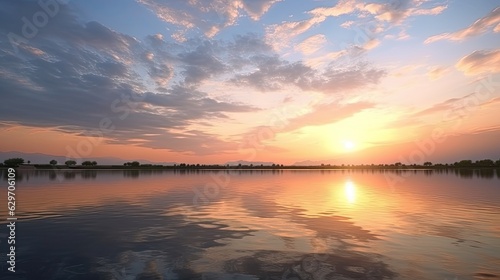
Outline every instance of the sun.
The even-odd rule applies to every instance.
[[[353,150],[355,147],[355,143],[353,141],[347,140],[343,142],[344,149],[348,151]]]

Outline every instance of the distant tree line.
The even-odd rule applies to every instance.
[[[277,168],[347,168],[365,168],[369,169],[376,168],[380,169],[391,168],[397,169],[404,168],[495,168],[500,167],[500,159],[495,161],[490,159],[484,159],[475,161],[469,160],[463,160],[450,164],[434,163],[427,161],[421,164],[405,164],[401,162],[396,162],[392,164],[362,164],[358,165],[344,164],[338,165],[324,164],[313,166],[285,166],[282,164],[262,165],[264,164],[257,165],[251,164],[245,165],[239,164],[235,166],[214,164],[191,164],[185,163],[175,164],[172,166],[168,166],[148,164],[142,164],[137,161],[127,162],[123,163],[123,167],[137,168],[138,167],[161,168],[188,169],[195,169],[210,168],[219,169],[236,168],[240,169]],[[25,164],[25,160],[22,158],[9,158],[0,163],[0,166],[15,167]],[[49,164],[35,164],[36,167],[48,167],[57,168],[58,161],[54,159],[49,161]],[[88,161],[82,161],[81,166],[86,167],[94,167],[98,165],[96,161]],[[63,164],[68,167],[73,167],[77,166],[77,162],[74,160],[68,160]],[[111,167],[119,168],[120,166],[111,165]],[[32,162],[28,161],[26,162],[29,164]]]
[[[0,166],[18,167],[19,166],[25,164],[25,161],[27,164],[31,164],[31,160],[26,162],[23,158],[10,158],[5,160],[1,164],[0,162]],[[98,162],[94,161],[83,161],[81,165],[84,166],[96,166]],[[68,167],[77,165],[77,162],[74,160],[67,160],[64,165],[68,166]],[[54,159],[53,159],[49,161],[49,165],[53,167],[57,167],[58,161]],[[45,164],[35,164],[33,165],[40,166]]]

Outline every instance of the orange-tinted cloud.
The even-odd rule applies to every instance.
[[[290,22],[286,22],[284,23],[271,25],[266,28],[266,42],[274,47],[275,50],[279,50],[288,45],[291,40],[297,36],[307,31],[312,27],[324,21],[326,17],[312,17],[312,18],[300,21]]]
[[[257,20],[268,11],[271,6],[281,0],[225,0],[191,1],[177,1],[165,3],[157,0],[138,0],[136,1],[148,7],[156,14],[158,18],[164,21],[175,25],[182,30],[174,34],[174,38],[179,41],[183,41],[182,29],[186,29],[201,28],[206,36],[211,38],[220,32],[223,28],[234,25],[241,14],[248,14],[253,20]],[[207,16],[213,16],[211,20],[207,21],[203,19]]]
[[[441,40],[461,41],[465,39],[470,37],[479,35],[486,32],[493,27],[495,32],[498,32],[499,29],[498,24],[500,24],[500,7],[497,7],[492,11],[485,16],[477,20],[467,28],[451,33],[445,33],[433,36],[426,39],[424,43],[429,44]]]
[[[367,109],[374,107],[374,104],[367,102],[359,102],[357,103],[342,105],[328,103],[330,104],[321,104],[313,107],[311,112],[305,114],[289,120],[287,125],[282,130],[286,132],[295,130],[303,127],[310,126],[316,126],[334,123],[346,118],[350,117],[355,114]]]
[[[440,5],[432,7],[422,7],[423,1],[416,1],[406,0],[392,1],[389,3],[365,3],[364,1],[354,0],[346,0],[338,2],[334,7],[322,7],[314,9],[309,12],[317,17],[335,17],[346,14],[350,14],[355,12],[359,12],[359,17],[365,17],[368,15],[374,16],[377,20],[389,22],[393,24],[400,24],[409,17],[419,15],[437,15],[444,11],[448,7],[445,5]]]
[[[487,73],[495,73],[500,72],[500,48],[495,50],[485,50],[475,51],[459,60],[457,64],[455,65],[457,69],[463,72],[467,75],[475,75]]]
[[[310,55],[314,53],[323,47],[323,46],[327,41],[326,36],[322,34],[319,34],[309,37],[296,46],[295,48],[300,51],[304,54],[306,55]]]
[[[443,77],[446,73],[448,71],[446,67],[438,66],[434,66],[430,68],[427,74],[430,80],[437,80]]]

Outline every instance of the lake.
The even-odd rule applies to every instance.
[[[304,170],[188,171],[79,170],[73,171],[19,171],[16,183],[16,273],[8,272],[6,264],[7,241],[6,220],[2,217],[1,258],[3,279],[304,279],[500,279],[500,170],[398,171],[362,170]],[[6,206],[7,181],[5,169],[2,174],[2,198]],[[1,207],[0,215],[7,217],[6,207]]]

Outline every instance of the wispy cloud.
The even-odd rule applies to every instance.
[[[307,13],[312,16],[307,19],[299,21],[290,21],[269,26],[266,31],[266,37],[268,42],[278,50],[284,48],[292,39],[318,25],[323,23],[329,17],[338,17],[344,15],[354,15],[360,20],[365,22],[368,21],[376,27],[366,32],[375,34],[380,33],[385,29],[389,29],[395,25],[400,25],[411,16],[432,15],[438,15],[448,8],[442,4],[430,6],[425,4],[428,1],[416,0],[404,0],[392,1],[388,3],[368,3],[358,0],[343,0],[330,7],[319,7],[311,10]],[[355,24],[355,21],[350,20],[345,22],[340,25],[341,27],[348,28]],[[375,41],[373,41],[371,46],[373,47]]]
[[[457,64],[455,65],[457,69],[463,72],[467,75],[475,75],[487,73],[495,73],[500,72],[500,48],[495,50],[485,50],[475,51],[459,60]]]
[[[442,78],[448,71],[449,70],[445,67],[441,66],[431,66],[433,67],[429,67],[428,70],[427,74],[430,80],[437,80]]]
[[[279,24],[274,24],[266,27],[266,42],[273,46],[275,50],[280,50],[287,46],[290,41],[297,36],[307,31],[312,27],[324,21],[326,17],[312,17],[312,18],[300,21],[296,21],[286,22]]]
[[[182,29],[188,30],[198,28],[208,37],[213,37],[224,28],[235,25],[240,15],[245,14],[254,20],[258,20],[261,16],[267,12],[271,6],[281,0],[210,0],[206,1],[192,0],[187,1],[177,0],[168,2],[156,0],[138,0],[136,1],[148,7],[162,20],[181,28],[180,32],[175,33],[174,37],[179,41],[185,41]]]
[[[466,28],[452,33],[444,33],[430,37],[424,41],[427,44],[442,40],[461,41],[465,39],[470,37],[479,35],[484,33],[493,28],[495,32],[498,32],[498,26],[500,23],[500,7],[497,7],[485,16],[477,20],[472,24]]]
[[[317,17],[336,17],[347,14],[358,13],[358,17],[363,18],[368,16],[372,16],[377,20],[389,22],[393,24],[400,24],[408,18],[412,16],[423,15],[437,15],[444,11],[448,7],[445,5],[439,5],[431,7],[423,7],[426,1],[416,0],[406,0],[390,1],[387,3],[367,3],[363,1],[355,0],[344,0],[338,2],[335,6],[329,7],[322,7],[314,9],[309,13]]]
[[[317,126],[331,124],[352,116],[355,114],[367,109],[373,108],[375,104],[368,102],[359,102],[355,103],[341,105],[334,103],[320,104],[313,106],[309,112],[289,120],[287,125],[280,132],[287,132],[292,131],[309,126]]]
[[[301,52],[306,55],[310,55],[314,53],[323,47],[323,46],[327,41],[326,36],[322,34],[318,34],[307,38],[296,46],[295,49]]]
[[[297,62],[291,63],[272,56],[257,56],[248,61],[258,69],[248,74],[240,74],[235,76],[232,80],[235,84],[242,86],[250,86],[262,91],[272,91],[285,88],[288,86],[294,86],[304,90],[312,90],[328,94],[334,94],[359,88],[378,83],[385,74],[385,71],[379,69],[373,68],[366,64],[353,65],[346,68],[341,68],[329,67],[323,71],[319,71],[308,66],[301,62]]]
[[[491,100],[486,101],[478,99],[477,93],[472,93],[459,97],[450,98],[441,102],[439,102],[424,109],[414,112],[406,114],[397,121],[392,124],[394,127],[399,128],[410,126],[420,126],[432,123],[435,125],[439,125],[443,122],[451,121],[463,117],[463,113],[472,111],[474,108],[496,102],[497,101]],[[427,121],[431,120],[431,122]]]

